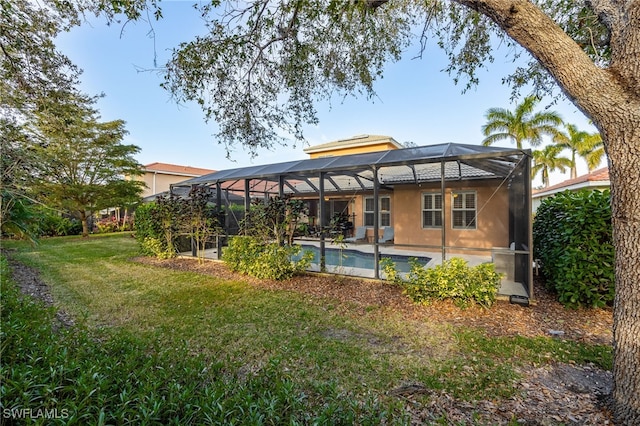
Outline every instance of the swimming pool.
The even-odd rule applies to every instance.
[[[373,276],[374,264],[374,254],[352,249],[347,249],[325,248],[325,262],[328,272],[340,273],[349,275],[364,276]],[[398,272],[405,273],[410,271],[409,259],[416,258],[421,265],[425,266],[432,258],[424,256],[409,256],[394,254],[386,254],[380,253],[380,259],[389,258],[395,263]],[[302,251],[310,251],[314,254],[310,270],[319,271],[319,264],[320,252],[319,247],[311,245],[302,245]],[[302,254],[296,257],[300,258]]]

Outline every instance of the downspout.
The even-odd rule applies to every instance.
[[[155,171],[153,172],[152,187],[152,194],[150,195],[154,195],[157,193],[156,190],[156,181],[157,171]]]

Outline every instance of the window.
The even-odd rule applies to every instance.
[[[452,228],[457,229],[476,229],[476,192],[454,192],[452,195]]]
[[[391,204],[390,197],[386,196],[379,197],[379,226],[391,226]],[[374,226],[374,197],[365,197],[364,202],[364,226],[370,227]]]
[[[422,193],[422,228],[438,228],[442,227],[442,195],[439,193]]]

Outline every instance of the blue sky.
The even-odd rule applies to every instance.
[[[103,120],[124,119],[129,133],[124,142],[142,147],[137,159],[143,164],[162,162],[220,170],[229,168],[307,158],[300,146],[276,147],[271,151],[261,149],[254,160],[240,147],[236,148],[231,160],[227,160],[224,147],[216,142],[214,135],[217,130],[215,123],[205,123],[201,110],[194,104],[177,105],[160,85],[162,77],[156,69],[166,63],[172,48],[204,31],[203,22],[189,1],[162,1],[164,19],[152,22],[155,39],[151,37],[149,24],[141,21],[107,26],[104,20],[93,20],[59,37],[58,48],[83,70],[82,89],[89,94],[106,94],[97,104]],[[402,61],[388,65],[383,78],[375,86],[378,97],[372,100],[350,97],[317,104],[320,124],[304,129],[308,142],[312,145],[363,134],[378,134],[391,136],[401,143],[409,141],[422,145],[450,142],[480,144],[484,137],[481,132],[485,112],[492,107],[512,108],[509,88],[501,84],[501,79],[513,66],[508,59],[498,56],[487,72],[480,73],[480,85],[464,94],[448,75],[441,71],[446,65],[444,56],[432,41],[422,59],[410,59],[417,54],[417,48],[410,48]],[[553,107],[566,121],[586,130],[595,131],[581,112],[567,100]],[[568,174],[556,174],[552,175],[552,184],[568,178]],[[579,164],[578,174],[586,172],[586,166]],[[505,142],[499,146],[513,146]]]

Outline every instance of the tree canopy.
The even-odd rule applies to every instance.
[[[39,160],[38,177],[32,188],[38,198],[44,201],[47,205],[54,206],[64,211],[74,212],[83,223],[83,236],[87,236],[89,231],[87,220],[93,213],[105,208],[125,206],[139,201],[144,183],[130,178],[142,174],[141,165],[132,157],[140,151],[137,146],[120,144],[126,132],[124,120],[100,122],[96,111],[91,108],[93,99],[79,96],[68,99],[54,99],[43,103],[43,107],[36,113],[36,128],[42,137],[43,143],[33,147]]]
[[[87,217],[101,208],[123,206],[139,199],[141,184],[123,178],[141,173],[140,166],[132,156],[140,151],[137,146],[120,144],[126,132],[123,121],[100,122],[98,112],[93,108],[96,98],[89,97],[78,90],[80,71],[67,57],[55,49],[55,38],[60,32],[80,23],[80,12],[84,10],[99,11],[99,4],[87,9],[88,4],[51,1],[36,3],[26,0],[8,1],[0,0],[3,18],[0,22],[0,51],[2,55],[0,66],[0,112],[0,140],[2,151],[2,215],[0,219],[4,229],[28,237],[29,221],[36,217],[28,212],[34,202],[45,203],[64,212],[74,212],[83,222],[83,235],[88,235]]]

